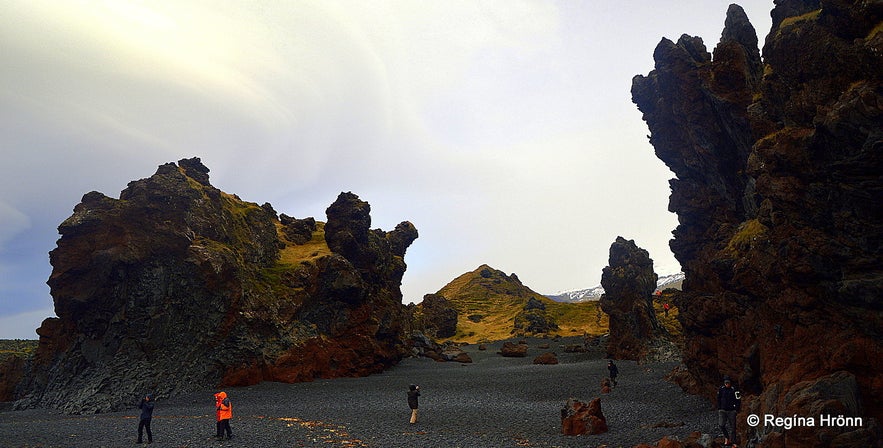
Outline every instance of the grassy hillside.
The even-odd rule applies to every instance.
[[[285,237],[285,233],[281,230],[282,224],[277,222],[277,236],[287,245],[280,252],[280,256],[279,263],[288,266],[295,266],[305,260],[312,260],[319,257],[332,254],[325,240],[325,223],[316,221],[316,231],[313,232],[311,240],[303,245],[298,245],[290,241]]]
[[[17,355],[23,358],[28,358],[32,356],[37,348],[38,342],[37,340],[21,340],[17,339],[13,340],[5,339],[0,339],[0,363],[9,357]]]
[[[506,339],[515,336],[512,332],[515,318],[531,297],[545,304],[547,315],[555,321],[560,328],[549,335],[569,336],[587,334],[602,334],[607,332],[608,325],[607,316],[600,312],[597,302],[589,302],[572,304],[555,302],[523,285],[514,274],[509,276],[484,264],[475,270],[461,275],[437,292],[448,299],[459,315],[456,335],[451,340],[475,343],[481,341],[489,341]]]
[[[682,328],[677,319],[679,312],[678,308],[674,304],[674,298],[680,291],[671,288],[663,291],[661,296],[654,297],[653,305],[657,320],[671,335],[675,337],[675,341],[683,338]],[[666,316],[664,308],[665,302],[671,306]]]

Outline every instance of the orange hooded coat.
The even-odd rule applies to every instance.
[[[219,421],[232,418],[232,405],[227,397],[227,393],[223,391],[215,394],[217,414],[217,420]]]

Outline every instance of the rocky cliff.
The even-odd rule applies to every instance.
[[[242,386],[267,380],[288,382],[307,381],[317,377],[359,376],[377,372],[397,362],[403,354],[405,316],[399,286],[405,270],[404,252],[417,236],[417,230],[406,221],[390,232],[370,229],[370,206],[351,193],[342,193],[327,211],[327,223],[278,216],[269,204],[259,206],[218,190],[209,183],[208,169],[196,158],[162,165],[153,176],[130,183],[117,200],[96,192],[86,194],[71,216],[58,227],[61,237],[49,257],[53,268],[49,283],[57,317],[45,320],[38,330],[41,339],[34,359],[27,367],[27,380],[17,388],[18,407],[51,407],[74,413],[97,412],[124,408],[148,391],[161,397],[218,385]]]
[[[654,53],[655,70],[633,80],[632,95],[649,127],[656,154],[675,174],[669,208],[680,216],[671,246],[687,275],[678,305],[686,339],[684,360],[692,378],[683,384],[710,397],[723,374],[733,377],[747,394],[739,432],[762,441],[763,446],[785,446],[783,428],[744,425],[746,413],[812,416],[825,413],[865,418],[864,426],[843,428],[797,427],[787,431],[788,446],[872,446],[881,436],[874,420],[883,419],[883,269],[881,243],[883,232],[883,51],[883,3],[836,0],[776,0],[771,31],[759,56],[756,34],[741,8],[733,4],[728,11],[720,42],[710,55],[700,38],[683,36],[676,43],[663,38]]]
[[[449,301],[443,296],[436,294],[425,294],[421,303],[416,308],[418,315],[415,320],[415,324],[427,335],[433,338],[447,338],[455,336],[459,317],[456,309],[452,307]]]
[[[658,340],[666,337],[666,332],[657,320],[652,301],[658,278],[653,269],[653,263],[647,251],[638,247],[634,241],[618,237],[611,247],[609,253],[609,265],[603,269],[601,283],[605,292],[600,299],[600,307],[609,317],[610,334],[607,346],[607,356],[617,359],[646,360]]]

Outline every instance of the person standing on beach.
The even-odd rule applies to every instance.
[[[232,405],[225,391],[220,392],[215,394],[217,417],[217,432],[216,436],[219,440],[223,439],[225,431],[228,440],[233,438],[232,430],[230,426],[230,420],[232,417]]]
[[[724,446],[729,446],[736,447],[736,418],[741,406],[741,399],[740,392],[733,387],[730,378],[726,376],[724,378],[724,385],[718,389],[717,398],[718,417],[720,429],[721,429],[725,438]]]
[[[143,433],[146,428],[147,442],[149,444],[153,443],[151,427],[152,414],[154,409],[155,403],[152,394],[147,394],[140,402],[138,406],[141,411],[138,428],[138,436],[137,443],[143,443]]]
[[[616,387],[617,383],[616,379],[618,375],[618,367],[614,364],[612,359],[607,361],[609,362],[608,363],[607,367],[609,372],[609,376],[613,387]]]
[[[418,408],[418,398],[420,395],[419,388],[420,387],[414,384],[411,384],[407,393],[409,407],[411,410],[410,424],[415,424],[417,420]]]

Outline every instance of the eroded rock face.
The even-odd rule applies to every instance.
[[[647,76],[635,76],[631,93],[651,131],[656,154],[675,172],[670,207],[680,218],[671,246],[687,275],[678,305],[686,339],[684,360],[693,378],[694,392],[710,395],[723,374],[736,379],[751,406],[759,414],[787,415],[793,409],[811,409],[808,404],[795,405],[796,395],[787,393],[799,383],[817,381],[842,373],[854,376],[861,404],[857,410],[842,402],[836,406],[865,417],[883,419],[883,337],[883,270],[881,244],[883,232],[883,83],[883,33],[879,32],[883,9],[879,2],[780,0],[772,12],[773,26],[765,44],[762,64],[753,31],[740,7],[730,6],[721,39],[711,56],[700,39],[683,35],[676,44],[664,38],[654,53],[656,68]],[[831,436],[852,441],[836,446],[871,446],[869,437],[845,428]],[[829,441],[814,440],[804,446],[828,446]],[[756,429],[771,440],[780,432]]]
[[[653,263],[647,251],[638,247],[634,241],[619,237],[610,247],[609,265],[603,269],[601,283],[605,291],[600,300],[601,309],[609,315],[610,334],[607,346],[607,356],[617,359],[643,360],[647,355],[654,340],[664,336],[665,332],[656,319],[652,303],[652,295],[655,289],[657,277],[653,269]]]
[[[445,297],[438,294],[426,294],[419,306],[422,312],[423,317],[422,322],[427,332],[433,335],[437,338],[447,338],[455,335],[458,321],[458,314],[449,301]]]
[[[123,409],[147,391],[161,397],[218,385],[245,385],[264,381],[306,381],[318,377],[357,376],[379,371],[401,359],[404,316],[399,287],[404,268],[404,250],[417,235],[413,226],[406,222],[390,234],[366,228],[368,205],[351,194],[340,194],[327,223],[335,232],[327,242],[309,243],[304,228],[314,224],[306,220],[280,223],[271,207],[248,203],[210,186],[207,168],[197,158],[162,165],[152,177],[130,183],[117,200],[96,192],[87,193],[72,215],[59,226],[61,237],[49,258],[54,269],[48,281],[58,317],[45,320],[39,329],[40,343],[35,357],[27,372],[19,407],[51,407],[78,414]],[[287,251],[298,246],[284,236],[288,233],[302,237],[296,244],[315,244],[302,254]],[[344,218],[358,214],[360,223]]]

